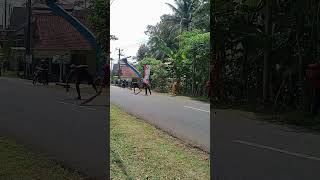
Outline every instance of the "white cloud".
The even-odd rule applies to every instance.
[[[148,38],[144,33],[146,29],[147,25],[154,25],[160,21],[160,15],[167,14],[171,13],[171,9],[164,3],[173,3],[173,0],[118,0],[114,0],[110,8],[111,14],[110,13],[111,18],[110,27],[111,34],[119,38],[119,40],[115,41],[111,41],[111,58],[118,59],[117,50],[116,52],[115,48],[119,48],[124,49],[123,53],[127,56],[135,56],[140,45],[147,42]]]

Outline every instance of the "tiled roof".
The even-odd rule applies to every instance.
[[[35,40],[34,47],[35,49],[58,50],[66,50],[64,49],[73,50],[88,50],[92,49],[90,45],[86,39],[70,24],[66,20],[59,16],[54,15],[50,13],[40,13],[34,15],[36,20],[36,37],[39,37]],[[78,18],[82,23],[86,24],[84,16],[80,17],[79,16],[75,18]]]
[[[121,65],[121,78],[138,78],[138,77],[129,67],[125,65]]]

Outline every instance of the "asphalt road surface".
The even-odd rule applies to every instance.
[[[30,81],[18,79],[0,77],[0,136],[4,136],[14,138],[19,142],[28,146],[35,151],[44,153],[72,168],[78,169],[91,177],[104,178],[107,172],[107,160],[108,156],[107,145],[107,125],[109,114],[106,106],[110,100],[106,99],[100,98],[88,104],[88,106],[83,107],[77,106],[77,101],[72,99],[65,91],[41,86],[33,86]]]
[[[216,110],[212,109],[213,116],[212,121],[213,144],[211,147],[213,159],[212,165],[214,169],[214,176],[215,180],[320,180],[320,135],[308,133],[300,130],[250,119],[236,112],[225,110]]]
[[[111,104],[115,104],[127,112],[136,116],[152,124],[178,138],[181,139],[190,144],[198,147],[208,152],[210,151],[210,104],[192,100],[160,95],[151,95],[145,96],[145,91],[143,91],[137,95],[128,89],[118,88],[120,87],[111,86],[110,91],[110,98]]]

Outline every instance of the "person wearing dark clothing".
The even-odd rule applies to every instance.
[[[150,96],[151,94],[150,83],[143,82],[143,86],[145,89],[145,95],[147,96],[148,93],[147,93],[149,89]]]
[[[71,71],[67,79],[67,87],[72,77],[75,77],[75,81],[77,93],[78,95],[77,99],[81,100],[80,88],[79,85],[84,81],[86,81],[90,86],[91,84],[93,88],[96,92],[97,93],[98,91],[96,85],[95,85],[93,76],[89,73],[87,65],[80,65],[76,66],[74,65],[70,65]]]
[[[42,70],[41,72],[42,78],[44,82],[44,84],[48,85],[49,81],[48,74],[48,68],[46,64],[44,62],[41,66]]]
[[[48,69],[44,61],[42,61],[41,60],[40,65],[38,65],[35,69],[35,71],[33,77],[33,84],[36,84],[37,82],[42,83],[46,85],[48,85],[49,80],[48,79]]]
[[[2,69],[4,73],[5,73],[8,68],[8,62],[5,60],[2,65]]]
[[[211,96],[212,91],[211,82],[210,80],[209,80],[205,82],[205,84],[207,91],[208,98],[212,97]]]

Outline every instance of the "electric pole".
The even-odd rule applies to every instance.
[[[4,28],[6,31],[7,23],[7,0],[5,0],[4,5],[4,14],[5,18],[4,23]]]
[[[9,14],[8,12],[9,16],[9,20],[8,25],[10,25],[10,19],[12,11],[12,3],[9,3]]]
[[[118,63],[118,79],[120,79],[121,71],[120,66],[121,56],[122,56],[124,55],[120,53],[124,50],[119,48],[118,48],[115,50],[118,50],[118,54],[119,58]]]
[[[31,12],[32,14],[31,9],[31,0],[28,0],[27,5],[27,13],[28,21],[27,34],[26,51],[26,61],[25,76],[27,77],[29,74],[29,65],[31,62],[31,57],[32,59],[31,54]]]

